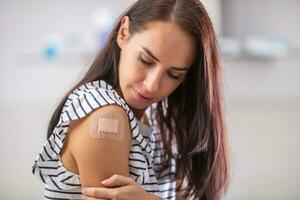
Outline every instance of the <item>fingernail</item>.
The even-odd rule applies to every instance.
[[[109,182],[108,180],[104,180],[100,182],[103,184],[105,184]]]
[[[85,194],[86,190],[85,189],[81,189],[81,193],[84,194]]]

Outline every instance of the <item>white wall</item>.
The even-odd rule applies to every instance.
[[[222,0],[222,32],[224,36],[233,38],[242,41],[251,36],[274,36],[287,38],[296,49],[288,56],[283,58],[265,59],[242,58],[224,61],[225,83],[227,102],[227,116],[229,127],[230,142],[232,149],[233,174],[232,183],[227,199],[282,200],[293,200],[300,199],[300,193],[299,189],[300,181],[299,143],[300,139],[300,81],[299,77],[300,71],[300,42],[299,38],[300,30],[299,22],[300,14],[299,10],[300,0],[253,0],[249,1],[237,0]]]

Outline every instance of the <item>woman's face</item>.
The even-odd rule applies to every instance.
[[[160,21],[150,22],[146,25],[146,28],[137,33],[130,35],[129,30],[129,18],[125,16],[122,20],[117,39],[120,49],[121,47],[119,67],[119,79],[121,94],[127,103],[132,107],[136,109],[145,109],[152,103],[160,101],[171,94],[181,83],[184,79],[195,58],[195,43],[192,37],[177,25],[171,22],[164,22]]]

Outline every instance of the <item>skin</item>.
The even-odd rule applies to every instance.
[[[65,140],[61,155],[62,160],[66,169],[80,175],[80,179],[82,187],[103,186],[100,182],[105,179],[110,177],[114,174],[118,174],[129,177],[129,168],[128,163],[129,151],[131,144],[131,133],[126,112],[121,107],[114,105],[109,105],[96,110],[84,118],[82,119],[71,122],[66,139]],[[96,138],[91,135],[91,129],[95,124],[95,118],[99,118],[98,115],[106,115],[111,114],[121,116],[128,123],[124,123],[124,135],[122,140],[111,138]]]
[[[182,82],[185,78],[188,70],[195,58],[195,43],[192,37],[177,25],[172,22],[166,22],[158,21],[146,23],[146,29],[132,35],[129,32],[130,19],[126,16],[122,18],[120,29],[118,30],[117,42],[121,50],[120,54],[119,71],[119,80],[120,86],[117,90],[131,108],[137,118],[141,119],[146,108],[153,103],[161,100],[170,95]],[[133,180],[129,177],[128,160],[131,142],[131,134],[129,126],[127,122],[124,129],[124,136],[122,141],[100,138],[92,138],[88,131],[92,125],[94,115],[98,113],[117,114],[122,116],[128,120],[127,115],[124,110],[118,107],[109,105],[99,109],[82,119],[72,123],[61,155],[63,163],[67,169],[75,173],[80,174],[82,186],[83,199],[159,199],[159,197],[146,192]],[[106,179],[107,183],[101,182]],[[147,97],[143,99],[140,95]]]

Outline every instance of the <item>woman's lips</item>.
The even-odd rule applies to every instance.
[[[148,97],[142,94],[141,93],[134,89],[136,95],[139,100],[143,102],[148,102],[152,100],[153,98]]]

